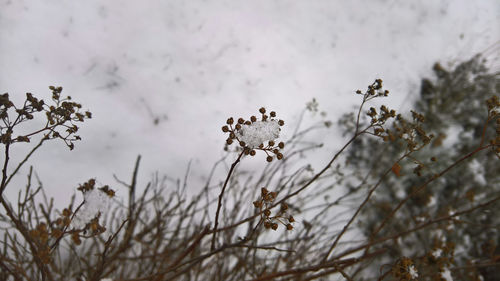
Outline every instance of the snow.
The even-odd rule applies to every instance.
[[[84,204],[76,214],[72,222],[72,226],[77,229],[81,229],[99,214],[104,215],[108,209],[111,202],[111,198],[104,192],[98,189],[92,189],[85,192],[83,196],[84,196]]]
[[[242,127],[237,133],[239,139],[244,142],[248,147],[253,148],[257,147],[261,144],[267,145],[268,141],[277,139],[279,137],[280,127],[277,120],[271,120],[267,121],[257,121],[249,125],[242,125]]]
[[[444,268],[443,272],[440,273],[441,277],[442,278],[446,281],[453,281],[453,278],[452,278],[450,270],[448,268]]]
[[[410,275],[412,279],[414,279],[418,278],[418,273],[415,267],[413,266],[415,265],[411,265],[410,267],[409,265],[408,272]]]
[[[182,177],[188,164],[192,160],[190,182],[195,190],[205,178],[214,162],[224,155],[223,146],[225,137],[219,130],[227,116],[235,115],[246,116],[261,106],[275,109],[291,128],[305,104],[314,98],[333,121],[360,102],[353,93],[357,89],[363,89],[376,78],[382,78],[392,97],[383,100],[388,106],[396,108],[408,106],[417,92],[421,76],[429,75],[432,64],[438,60],[444,63],[466,59],[492,45],[500,33],[498,18],[500,7],[496,0],[472,1],[391,1],[385,0],[363,1],[214,1],[173,1],[153,0],[146,3],[138,1],[68,1],[2,0],[0,4],[0,60],[2,67],[0,78],[1,92],[9,92],[14,100],[21,101],[26,91],[48,100],[48,85],[64,86],[64,91],[93,113],[93,119],[83,124],[79,133],[83,139],[71,152],[61,143],[48,143],[35,155],[12,185],[24,185],[28,167],[33,164],[49,196],[54,196],[60,207],[66,205],[79,182],[94,178],[103,184],[117,185],[113,175],[123,180],[129,179],[137,153],[143,155],[138,185],[143,187],[155,170],[173,177]],[[316,170],[343,142],[334,126],[329,134],[321,135],[329,144],[312,164]],[[12,155],[13,162],[20,161],[27,149],[18,146]],[[6,192],[14,198],[17,194],[17,188]],[[127,191],[118,188],[117,196]]]
[[[437,258],[441,257],[443,251],[441,250],[443,249],[439,249],[439,248],[435,250],[430,254],[435,258]]]

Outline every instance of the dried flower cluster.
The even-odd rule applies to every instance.
[[[272,215],[271,207],[273,203],[277,196],[277,192],[269,192],[267,188],[263,187],[262,186],[261,191],[260,199],[253,202],[254,207],[260,210],[261,216],[261,220],[265,228],[268,229],[277,230],[279,223],[285,226],[287,230],[292,230],[295,220],[293,216],[287,214],[288,206],[286,203],[282,203],[278,212],[274,215]]]
[[[77,122],[81,122],[92,117],[90,111],[81,112],[82,105],[72,101],[70,96],[61,99],[62,87],[49,86],[52,93],[52,99],[54,104],[49,106],[42,100],[36,98],[30,93],[26,93],[26,99],[23,106],[15,106],[13,102],[9,99],[9,94],[7,93],[0,95],[0,118],[3,124],[0,123],[0,131],[1,133],[0,142],[4,144],[18,142],[30,142],[31,137],[40,133],[44,133],[43,139],[62,139],[70,149],[74,149],[74,141],[81,140],[80,136],[76,135],[78,129]],[[44,128],[31,133],[14,136],[14,128],[25,121],[33,119],[35,114],[39,112],[45,112],[47,122]],[[12,109],[16,114],[8,114]]]
[[[238,118],[236,122],[232,117],[228,118],[225,125],[222,127],[222,131],[230,134],[226,141],[226,145],[230,145],[236,141],[243,150],[244,154],[252,156],[256,155],[256,150],[260,150],[265,152],[267,156],[266,160],[271,163],[274,154],[278,160],[283,159],[283,154],[279,151],[285,147],[284,142],[275,143],[275,139],[279,138],[280,127],[284,125],[284,121],[280,119],[275,119],[276,114],[273,110],[267,116],[265,107],[259,109],[262,118],[251,116],[248,121],[242,118]]]

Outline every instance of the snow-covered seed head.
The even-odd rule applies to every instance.
[[[275,141],[279,136],[281,129],[280,127],[284,125],[284,121],[280,119],[275,119],[276,115],[276,112],[272,111],[267,116],[265,107],[261,107],[259,110],[261,117],[259,120],[256,116],[251,116],[248,121],[243,118],[237,118],[237,123],[233,117],[227,119],[226,124],[222,128],[223,133],[229,133],[229,137],[226,141],[226,145],[230,145],[236,140],[240,147],[246,151],[245,155],[255,156],[255,150],[263,150],[267,155],[266,160],[270,163],[273,159],[274,154],[278,160],[283,159],[283,155],[279,150],[284,148],[284,143]]]

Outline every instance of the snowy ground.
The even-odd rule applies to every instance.
[[[142,154],[141,183],[145,183],[154,171],[181,178],[192,159],[192,187],[207,174],[211,165],[223,155],[222,147],[225,138],[220,129],[228,116],[251,116],[262,105],[274,110],[291,126],[306,102],[315,97],[333,121],[357,103],[352,91],[364,88],[376,78],[382,78],[393,94],[388,103],[395,106],[407,106],[418,90],[420,77],[429,74],[431,65],[438,60],[445,62],[467,58],[497,42],[500,36],[500,6],[496,0],[463,1],[393,1],[387,0],[357,1],[206,1],[202,0],[184,1],[66,1],[46,0],[40,1],[0,0],[0,91],[7,92],[19,102],[27,91],[49,99],[48,85],[58,85],[93,113],[94,118],[82,126],[82,140],[71,153],[61,142],[46,145],[31,161],[50,195],[56,197],[61,204],[65,204],[77,185],[92,177],[104,184],[116,185],[113,174],[124,180],[129,180],[136,155]],[[325,135],[326,151],[335,151],[342,140],[333,128],[330,135]],[[25,168],[16,182],[24,183]],[[314,162],[318,167],[324,164],[324,159],[319,158]]]

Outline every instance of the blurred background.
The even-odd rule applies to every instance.
[[[58,204],[66,205],[78,185],[91,178],[116,188],[119,196],[121,191],[112,175],[129,182],[137,154],[143,155],[138,183],[143,186],[155,172],[182,179],[190,162],[190,187],[193,191],[205,180],[214,162],[224,156],[223,145],[226,137],[220,129],[228,117],[250,117],[262,106],[276,111],[286,123],[282,133],[285,140],[293,129],[305,104],[315,98],[326,117],[306,115],[306,119],[328,118],[334,124],[327,134],[320,134],[318,141],[325,143],[325,150],[312,161],[314,167],[324,166],[329,152],[336,151],[344,142],[335,124],[341,115],[352,110],[361,100],[353,94],[356,89],[364,90],[375,78],[382,78],[391,95],[384,103],[402,111],[407,110],[419,91],[421,78],[430,74],[432,65],[437,61],[444,63],[463,61],[497,43],[500,36],[500,6],[496,0],[466,1],[398,1],[384,0],[362,1],[216,1],[204,0],[182,1],[60,1],[54,0],[20,1],[0,0],[0,91],[9,93],[15,101],[22,102],[27,91],[38,97],[50,100],[49,85],[64,86],[63,95],[69,95],[93,113],[93,118],[81,125],[81,140],[71,152],[63,143],[56,141],[48,142],[30,161],[20,173],[15,182],[24,186],[29,165],[33,165],[49,196],[55,197]],[[20,161],[28,147],[14,147],[13,160]],[[11,196],[17,195],[18,190],[7,190]]]

